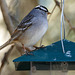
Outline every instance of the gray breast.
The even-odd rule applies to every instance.
[[[36,20],[38,22],[34,22],[32,26],[27,30],[26,30],[20,38],[21,42],[22,43],[27,47],[35,45],[42,37],[45,33],[47,31],[48,25],[47,20],[46,19],[42,20],[44,19],[38,20],[40,19]],[[22,37],[22,41],[21,39]],[[34,19],[35,19],[35,18],[34,17]],[[33,19],[33,21],[34,21],[34,20]]]

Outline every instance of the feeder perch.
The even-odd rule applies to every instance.
[[[31,69],[31,65],[32,65],[32,69],[41,70],[50,70],[50,68],[51,64],[52,64],[52,70],[60,70],[64,71],[71,70],[75,70],[75,43],[65,39],[62,40],[64,45],[65,53],[63,53],[61,43],[61,41],[58,41],[50,45],[43,48],[41,48],[38,50],[31,52],[33,55],[24,55],[20,57],[13,60],[13,61],[15,64],[16,69],[17,71],[24,70],[30,70]],[[50,64],[51,61],[52,63]]]

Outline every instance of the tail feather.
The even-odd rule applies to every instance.
[[[10,38],[8,41],[1,46],[0,45],[0,50],[4,48],[5,47],[10,44]]]

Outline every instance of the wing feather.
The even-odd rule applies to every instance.
[[[27,15],[21,22],[18,26],[13,33],[11,37],[13,40],[17,40],[19,36],[21,36],[23,32],[24,31],[25,31],[29,28],[30,28],[32,24],[31,19],[34,17],[31,15]]]

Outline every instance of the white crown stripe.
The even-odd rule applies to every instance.
[[[41,7],[39,8],[42,10],[47,11],[45,8]]]
[[[40,8],[42,10],[46,11],[48,10],[40,5],[39,5],[34,8]]]

